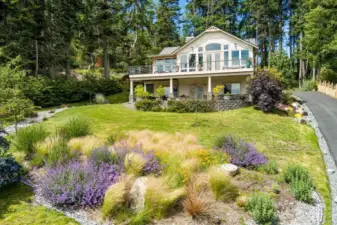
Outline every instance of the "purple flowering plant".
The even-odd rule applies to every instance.
[[[99,165],[92,160],[88,160],[84,164],[77,161],[71,161],[66,164],[59,164],[53,168],[47,168],[45,174],[40,177],[39,185],[38,189],[41,193],[41,195],[50,201],[54,205],[62,206],[66,205],[74,207],[94,207],[102,203],[106,192],[109,186],[116,182],[119,176],[119,174],[114,165],[103,163]]]
[[[253,167],[267,163],[267,160],[263,154],[257,151],[257,150],[253,144],[245,142],[245,141],[239,138],[235,139],[232,135],[229,134],[224,140],[224,141],[220,149],[231,157],[231,163],[238,166],[243,167],[249,168]]]

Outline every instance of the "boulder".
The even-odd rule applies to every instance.
[[[302,107],[301,106],[298,102],[294,102],[290,104],[292,105],[290,106],[292,106],[297,109]]]
[[[130,197],[131,209],[137,212],[141,212],[144,208],[145,202],[145,197],[147,186],[148,177],[140,177],[136,179],[131,188],[129,196]]]
[[[220,164],[220,169],[228,173],[229,175],[234,176],[238,174],[239,172],[239,167],[235,166],[237,165],[231,164],[222,164],[221,166]]]

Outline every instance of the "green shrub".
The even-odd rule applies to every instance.
[[[290,90],[283,90],[282,93],[282,103],[285,104],[289,105],[290,104],[294,101],[293,96],[292,98],[293,92]]]
[[[104,95],[102,94],[95,94],[95,100],[96,104],[106,104],[108,102]]]
[[[233,185],[230,181],[231,177],[225,173],[225,172],[215,168],[214,168],[210,170],[209,177],[209,181],[211,190],[216,200],[219,200],[227,202],[235,200],[239,193],[237,187]]]
[[[269,162],[258,167],[258,171],[265,172],[263,173],[270,174],[278,174],[278,170],[279,166],[277,162],[274,160],[270,160]]]
[[[246,208],[248,204],[248,197],[246,195],[242,195],[238,197],[235,202],[236,205],[241,208]]]
[[[61,136],[66,139],[70,139],[72,138],[85,136],[90,134],[90,126],[88,121],[80,118],[71,118],[73,119],[69,119],[64,125],[59,128],[58,132],[59,136]]]
[[[34,145],[38,142],[44,140],[47,136],[48,134],[46,130],[43,126],[39,125],[40,126],[31,126],[23,128],[18,130],[17,135],[15,136],[13,144],[16,151],[18,151],[26,153],[27,157],[29,158],[34,154],[36,150]]]
[[[117,104],[127,102],[129,101],[129,92],[125,91],[122,91],[124,92],[113,94],[115,95],[111,95],[106,97],[109,103],[112,104]]]
[[[211,112],[215,111],[215,101],[204,101],[192,100],[182,101],[170,100],[167,102],[168,106],[167,110],[170,112],[186,113],[193,112],[197,112],[195,111],[202,112]]]
[[[84,80],[70,79],[58,78],[52,79],[45,77],[35,77],[29,76],[26,80],[22,90],[26,97],[33,101],[34,105],[45,107],[54,106],[64,104],[90,100],[92,99],[94,93],[101,93],[107,96],[110,95],[121,92],[122,90],[121,85],[119,81],[113,78],[109,79],[86,76]]]
[[[250,199],[249,197],[247,208],[248,210],[252,215],[255,222],[263,224],[272,221],[275,215],[275,210],[274,203],[269,195],[264,193],[255,193]]]
[[[109,134],[106,140],[106,144],[111,145],[112,145],[119,141],[123,140],[126,136],[124,133],[120,132],[121,133],[113,133]]]
[[[284,173],[283,177],[286,183],[290,183],[289,184],[297,180],[307,181],[312,183],[309,173],[309,172],[307,169],[300,165],[289,165],[286,169]]]
[[[284,176],[284,180],[288,183],[290,184],[290,188],[292,193],[297,200],[309,203],[312,203],[313,199],[312,196],[312,192],[314,188],[314,186],[311,178],[307,169],[299,165],[289,165],[285,171]]]
[[[291,187],[291,191],[294,196],[297,200],[302,201],[308,203],[312,203],[313,201],[312,195],[313,187],[311,182],[307,181],[300,180],[296,180],[292,182],[290,186]]]
[[[146,111],[161,111],[161,107],[160,106],[161,102],[158,100],[152,100],[147,99],[143,100],[140,100],[135,103],[135,106],[137,110]]]
[[[302,87],[300,89],[303,91],[312,91],[317,90],[317,85],[316,81],[312,80],[305,80],[303,83]]]
[[[337,73],[332,69],[325,66],[324,65],[321,69],[320,74],[320,80],[323,81],[327,81],[335,83],[337,83]]]

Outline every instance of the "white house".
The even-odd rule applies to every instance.
[[[224,89],[221,94],[229,94],[233,95],[246,93],[246,78],[254,74],[254,57],[257,46],[251,42],[243,40],[215,27],[211,27],[196,37],[188,37],[185,44],[180,47],[167,47],[162,50],[159,55],[153,56],[152,61],[152,65],[131,67],[129,71],[130,85],[130,102],[133,102],[134,96],[134,83],[142,82],[146,91],[155,95],[155,91],[158,86],[162,85],[165,89],[166,96],[170,98],[183,98],[204,99],[211,100],[213,97],[212,91],[215,86],[220,85],[225,85]]]

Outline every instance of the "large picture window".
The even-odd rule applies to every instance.
[[[233,50],[232,53],[232,65],[234,66],[238,66],[240,65],[240,61],[239,50]]]
[[[206,51],[214,51],[221,50],[221,44],[216,43],[212,43],[207,45],[206,46]]]
[[[189,70],[190,72],[194,72],[195,71],[196,63],[196,54],[190,54],[189,57]]]
[[[181,71],[182,72],[186,72],[187,70],[187,55],[181,55],[180,57]]]
[[[233,94],[239,94],[241,93],[240,84],[241,83],[228,83],[230,84],[226,83],[228,84],[224,84],[224,94],[228,93]]]
[[[164,62],[162,59],[158,59],[157,61],[156,59],[156,72],[163,72],[163,68]]]

